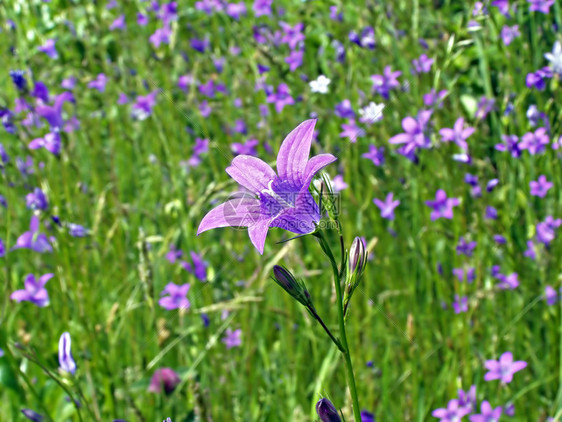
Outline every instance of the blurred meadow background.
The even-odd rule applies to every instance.
[[[489,406],[501,410],[500,420],[529,421],[562,420],[561,326],[560,321],[562,182],[561,155],[562,3],[552,0],[463,2],[446,0],[342,1],[259,0],[231,3],[221,0],[178,1],[104,0],[4,0],[0,5],[0,120],[0,289],[0,421],[163,421],[315,421],[315,402],[326,396],[352,421],[343,360],[316,322],[270,279],[273,264],[283,264],[306,281],[315,305],[329,327],[337,330],[330,266],[310,236],[280,244],[294,234],[276,228],[269,231],[263,256],[252,246],[246,230],[222,228],[195,236],[203,215],[239,188],[224,171],[236,154],[255,155],[274,166],[280,143],[302,120],[317,119],[312,155],[331,152],[338,160],[325,169],[340,197],[339,212],[347,245],[356,236],[364,237],[370,252],[366,273],[351,304],[347,326],[363,421],[483,421]],[[526,365],[493,365],[506,352]],[[75,371],[65,347],[70,339]]]

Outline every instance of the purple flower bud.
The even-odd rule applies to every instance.
[[[302,281],[296,279],[288,270],[281,266],[275,265],[273,269],[274,276],[273,277],[274,281],[296,300],[304,306],[312,306],[310,295]]]
[[[175,371],[170,368],[162,368],[155,371],[151,379],[148,391],[155,393],[162,393],[162,391],[168,395],[172,393],[180,382],[180,378]]]
[[[26,418],[34,422],[42,422],[44,419],[44,417],[36,412],[30,409],[22,409],[21,411]]]
[[[366,263],[367,254],[366,251],[366,247],[363,240],[359,237],[356,237],[353,242],[350,248],[349,255],[349,268],[350,274],[355,273],[360,275],[363,271]]]
[[[335,406],[327,399],[323,398],[317,402],[316,407],[316,411],[319,417],[322,422],[341,422],[341,419]]]
[[[65,371],[74,375],[76,370],[76,364],[72,356],[71,349],[71,338],[69,332],[64,332],[61,336],[59,342],[59,363],[61,368]]]
[[[23,92],[27,91],[27,82],[24,76],[25,75],[25,71],[21,70],[10,70],[9,74],[12,80],[18,91]]]

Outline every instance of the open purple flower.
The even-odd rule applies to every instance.
[[[456,422],[461,421],[464,416],[471,412],[464,406],[460,406],[459,400],[454,399],[449,401],[447,408],[439,408],[433,411],[432,414],[433,417],[440,419],[441,422]]]
[[[382,75],[375,74],[370,77],[373,83],[373,89],[384,98],[388,100],[390,90],[394,89],[400,86],[400,82],[396,79],[403,73],[400,71],[392,71],[390,66],[386,66]]]
[[[545,127],[541,127],[533,132],[529,132],[523,135],[519,144],[519,148],[522,150],[528,150],[531,155],[535,155],[544,152],[545,146],[549,144],[549,137]]]
[[[42,148],[46,149],[54,155],[59,155],[61,148],[61,142],[60,135],[55,132],[51,133],[47,133],[43,138],[36,138],[32,140],[29,144],[29,148],[33,150]]]
[[[97,90],[102,93],[105,91],[106,84],[107,82],[107,78],[105,74],[101,73],[97,75],[96,79],[93,80],[88,83],[88,88],[96,89]]]
[[[59,348],[58,352],[59,362],[60,368],[64,371],[74,375],[77,367],[72,355],[71,350],[71,338],[69,332],[64,332],[61,336],[59,342]]]
[[[413,67],[413,74],[428,73],[431,69],[431,67],[434,62],[434,59],[430,58],[425,54],[422,54],[418,59],[414,59],[412,62]]]
[[[530,187],[530,191],[531,195],[541,197],[545,197],[549,189],[553,187],[553,182],[548,182],[545,175],[540,175],[537,181],[532,181],[529,183]]]
[[[526,0],[530,3],[529,7],[529,11],[535,11],[540,12],[544,14],[549,14],[550,10],[550,7],[554,4],[555,0]]]
[[[442,142],[448,142],[453,141],[460,147],[465,150],[468,150],[468,145],[466,139],[474,133],[475,129],[471,127],[464,128],[464,118],[460,117],[462,118],[457,119],[455,123],[453,128],[442,128],[439,132],[442,137]]]
[[[51,58],[53,59],[57,59],[58,57],[58,53],[55,46],[55,40],[53,39],[48,39],[42,46],[38,47],[38,50],[46,54]]]
[[[48,293],[45,287],[46,283],[55,275],[50,273],[42,276],[37,280],[33,274],[28,274],[25,279],[24,284],[24,289],[15,291],[10,295],[10,299],[15,300],[18,302],[24,301],[28,301],[33,303],[39,307],[46,307],[49,303]]]
[[[499,360],[488,360],[485,362],[485,366],[488,371],[484,377],[484,381],[489,381],[499,379],[506,384],[511,382],[513,378],[513,374],[525,368],[528,364],[524,361],[513,361],[513,357],[511,352],[506,352],[501,355]]]
[[[44,105],[40,105],[36,107],[36,111],[38,115],[42,117],[46,120],[53,131],[59,131],[63,128],[64,122],[62,115],[62,107],[65,102],[74,102],[75,100],[73,94],[70,92],[66,91],[56,96],[52,106]]]
[[[502,407],[498,406],[494,410],[488,401],[484,400],[481,404],[481,414],[476,414],[470,415],[469,418],[470,422],[498,422],[500,417],[502,413]]]
[[[164,308],[168,310],[181,309],[189,309],[190,303],[186,296],[190,288],[190,284],[177,285],[173,283],[168,283],[165,287],[161,294],[162,297],[159,300],[159,305]]]
[[[225,344],[227,349],[229,349],[235,347],[239,347],[241,344],[241,337],[242,331],[241,329],[231,330],[230,328],[225,331],[225,335],[221,341]]]
[[[283,83],[278,85],[276,93],[272,92],[268,95],[266,99],[268,103],[275,103],[275,108],[277,113],[280,113],[286,105],[293,105],[295,102],[290,93],[289,87]]]
[[[277,157],[277,175],[267,163],[256,157],[245,155],[236,156],[226,171],[231,177],[250,192],[240,194],[210,211],[200,223],[197,234],[214,228],[231,226],[248,227],[249,238],[260,254],[263,254],[265,241],[269,227],[278,227],[299,234],[307,234],[315,231],[316,225],[320,220],[320,210],[309,191],[310,183],[318,171],[337,159],[332,154],[321,154],[308,159],[316,120],[307,120],[294,129],[283,141]]]
[[[436,193],[435,200],[430,200],[426,201],[426,205],[432,209],[431,216],[431,221],[441,218],[453,219],[453,207],[458,206],[460,202],[458,198],[448,198],[446,192],[440,188]]]
[[[496,144],[495,149],[502,152],[506,151],[510,152],[512,157],[517,158],[521,156],[522,150],[519,144],[519,138],[515,135],[502,135],[502,143]]]
[[[46,235],[42,233],[39,233],[39,226],[40,222],[38,217],[34,215],[31,219],[30,224],[30,230],[25,232],[21,235],[20,235],[16,241],[16,245],[11,249],[30,249],[40,253],[51,252],[52,248]]]
[[[373,201],[378,208],[380,209],[381,213],[381,217],[386,219],[393,220],[394,218],[394,209],[400,204],[400,200],[393,200],[393,194],[391,191],[386,197],[384,201],[382,201],[376,198]]]
[[[432,112],[431,110],[420,110],[416,118],[409,116],[402,120],[402,126],[404,130],[404,133],[397,134],[389,139],[389,143],[394,144],[403,144],[401,151],[402,154],[407,155],[414,152],[416,148],[429,148],[432,143],[428,134],[428,125]]]
[[[370,159],[376,167],[383,165],[385,160],[384,155],[384,147],[381,147],[383,146],[377,148],[376,146],[371,144],[370,146],[369,144],[369,152],[362,154],[362,157],[365,158]]]

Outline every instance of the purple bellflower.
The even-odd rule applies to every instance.
[[[530,187],[530,191],[531,195],[541,197],[545,197],[549,189],[553,187],[553,182],[548,182],[545,175],[540,175],[537,181],[532,181],[529,183]]]
[[[389,143],[394,144],[403,144],[401,151],[402,154],[407,155],[414,152],[416,148],[430,148],[431,142],[427,128],[432,112],[431,110],[420,110],[416,118],[409,116],[402,120],[402,126],[404,130],[404,133],[397,134],[389,139]]]
[[[52,106],[45,105],[41,105],[36,108],[37,114],[42,117],[46,120],[53,131],[59,131],[63,128],[64,122],[62,115],[62,107],[65,102],[75,102],[74,97],[72,93],[66,91],[56,96]]]
[[[382,75],[372,75],[371,79],[373,83],[373,89],[384,98],[388,100],[390,90],[400,87],[400,82],[396,79],[403,73],[400,71],[392,71],[390,66],[386,66]]]
[[[277,175],[268,164],[258,158],[246,155],[238,155],[225,171],[242,186],[248,190],[251,194],[243,194],[220,205],[209,212],[200,223],[197,234],[214,228],[231,226],[248,227],[248,232],[251,242],[262,255],[269,227],[278,227],[299,234],[306,234],[314,232],[320,219],[320,211],[309,190],[310,183],[318,171],[337,159],[332,154],[321,154],[308,159],[316,120],[307,120],[294,129],[283,141],[277,157]]]
[[[226,346],[227,350],[228,349],[235,347],[239,347],[241,344],[241,336],[242,332],[241,329],[231,330],[230,328],[225,331],[225,335],[222,340],[222,341]]]
[[[484,400],[481,404],[481,414],[476,414],[470,415],[469,418],[470,422],[498,422],[500,417],[502,413],[502,407],[498,406],[494,410],[488,401]]]
[[[28,301],[33,303],[39,307],[46,307],[49,303],[49,298],[48,293],[45,287],[46,283],[55,275],[50,273],[42,276],[37,280],[33,274],[28,274],[25,279],[24,284],[24,289],[15,291],[10,295],[10,299],[15,300],[18,302],[24,301]]]
[[[459,400],[455,399],[449,401],[447,408],[439,408],[433,411],[432,414],[433,417],[440,419],[441,422],[456,422],[461,421],[463,417],[470,413],[470,410],[465,407],[460,405]]]
[[[161,393],[163,392],[168,395],[172,393],[181,381],[180,377],[174,370],[170,368],[165,367],[159,369],[155,371],[151,379],[149,386],[148,391],[154,393]]]
[[[190,303],[186,296],[190,288],[190,284],[177,285],[173,283],[168,283],[165,287],[161,294],[162,297],[159,300],[159,305],[164,308],[168,310],[181,309],[189,309]]]
[[[471,127],[464,128],[464,118],[460,117],[462,118],[457,119],[455,123],[453,128],[442,128],[439,132],[442,137],[442,142],[448,142],[453,141],[460,147],[466,151],[468,149],[468,145],[466,139],[474,133],[475,129]]]
[[[440,188],[436,193],[435,200],[430,200],[426,201],[426,205],[432,209],[431,216],[431,221],[441,218],[453,219],[453,207],[458,206],[460,202],[458,198],[448,198],[446,192]]]
[[[57,59],[58,57],[58,53],[55,46],[55,40],[53,39],[48,39],[42,46],[38,47],[38,50],[46,54],[51,58],[53,59]]]
[[[31,141],[28,146],[32,150],[36,149],[45,148],[54,155],[59,155],[61,148],[61,143],[60,134],[56,133],[48,133],[42,138],[36,138]]]
[[[400,204],[400,200],[393,200],[393,194],[391,191],[386,197],[384,201],[376,198],[373,201],[378,208],[380,209],[381,213],[381,217],[386,219],[393,220],[394,218],[394,209]]]
[[[39,232],[39,226],[40,222],[38,217],[34,215],[31,219],[30,226],[30,230],[25,232],[17,238],[16,245],[11,249],[30,249],[40,253],[51,252],[52,248],[45,234]]]
[[[511,382],[513,378],[513,374],[525,368],[528,364],[524,361],[513,361],[513,357],[511,352],[506,352],[501,355],[499,360],[488,360],[485,362],[485,366],[488,371],[484,377],[484,381],[490,381],[500,379],[502,383],[507,384]]]

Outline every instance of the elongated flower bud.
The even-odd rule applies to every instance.
[[[296,279],[288,270],[281,266],[275,265],[273,269],[274,276],[273,277],[274,281],[286,291],[290,295],[300,303],[307,307],[312,307],[312,303],[310,295],[303,281]]]
[[[349,270],[350,274],[356,273],[354,274],[360,275],[363,271],[366,263],[367,257],[366,248],[363,240],[356,236],[349,250]]]
[[[349,263],[346,279],[343,305],[344,303],[344,315],[347,315],[347,310],[349,303],[354,291],[358,285],[363,274],[366,265],[368,253],[364,241],[360,238],[356,236],[351,246],[349,252],[348,265]]]
[[[340,416],[337,410],[333,404],[327,399],[323,398],[317,402],[316,407],[316,411],[319,417],[322,422],[341,422]]]

